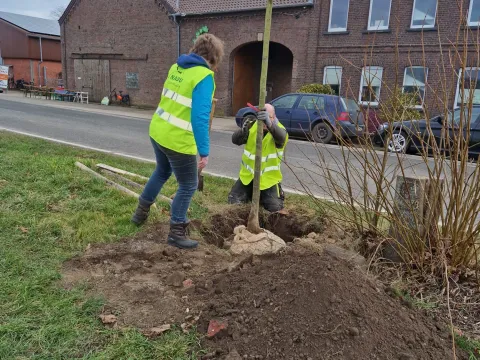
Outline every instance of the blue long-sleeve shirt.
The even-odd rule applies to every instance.
[[[201,157],[205,157],[209,155],[210,146],[209,131],[210,114],[212,105],[212,101],[214,89],[214,81],[213,76],[210,75],[197,84],[193,92],[192,99],[191,122],[198,152]],[[209,67],[205,60],[201,57],[195,54],[181,55],[176,63],[183,68],[189,68],[199,66]]]

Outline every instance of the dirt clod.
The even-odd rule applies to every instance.
[[[176,287],[182,287],[184,279],[185,279],[185,274],[179,271],[175,271],[167,277],[167,284]]]
[[[109,314],[110,315],[101,314],[99,317],[103,324],[110,325],[110,324],[114,324],[117,322],[117,318],[115,315]]]
[[[219,338],[223,337],[227,335],[228,327],[228,326],[227,322],[223,321],[215,320],[211,320],[209,324],[207,332],[207,336],[208,338],[212,338],[214,337]]]
[[[161,335],[172,328],[170,324],[166,324],[161,326],[152,328],[147,330],[145,330],[142,332],[146,337],[153,338],[157,337]]]
[[[225,358],[225,360],[241,360],[242,358],[236,349],[234,349],[229,352],[229,353]]]

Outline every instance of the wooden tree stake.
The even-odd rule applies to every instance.
[[[262,151],[263,129],[263,125],[257,122],[256,150],[252,201],[247,227],[250,232],[257,234],[261,232],[259,221],[260,191],[261,164],[262,160]],[[267,0],[265,20],[265,27],[263,39],[263,48],[262,63],[260,85],[259,107],[262,111],[265,106],[267,77],[268,71],[269,49],[272,16],[273,0]]]

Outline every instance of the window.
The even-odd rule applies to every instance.
[[[273,102],[272,104],[275,108],[280,109],[289,109],[293,108],[294,105],[298,98],[298,95],[288,95],[280,98]]]
[[[341,81],[342,75],[342,67],[334,66],[326,66],[324,69],[324,75],[323,84],[327,84],[331,86],[337,96],[340,94]]]
[[[425,87],[428,71],[428,69],[420,66],[414,66],[412,67],[407,67],[405,70],[403,85],[403,92],[413,94],[417,96],[417,100],[414,107],[421,108],[424,100],[425,94]]]
[[[331,0],[330,13],[330,17],[328,31],[331,32],[338,32],[347,31],[348,16],[349,8],[349,0]]]
[[[437,0],[414,0],[411,28],[432,28],[435,26],[435,22],[437,7]]]
[[[370,105],[374,106],[378,105],[380,94],[383,71],[383,67],[370,66],[372,67],[364,67],[362,71],[361,83],[360,96],[361,103],[365,105]]]
[[[315,111],[316,110],[323,110],[325,106],[325,101],[323,97],[317,96],[313,96],[307,95],[309,96],[303,96],[298,106],[299,109],[311,110]]]
[[[370,0],[370,9],[368,26],[368,30],[385,30],[389,28],[389,23],[391,4],[391,0]]]
[[[470,4],[468,22],[469,26],[480,26],[480,0],[470,0]]]
[[[468,119],[470,122],[471,126],[472,125],[476,124],[480,119],[480,108],[472,108],[471,111],[467,108],[463,108],[464,112],[462,119],[461,109],[458,109],[454,111],[453,121],[454,125],[458,126],[462,120],[464,124],[468,123]],[[470,115],[470,119],[469,118]]]
[[[458,83],[457,87],[456,102],[456,106],[462,105],[462,100],[464,104],[468,104],[471,99],[474,105],[480,105],[480,68],[465,68],[465,70],[460,70]]]

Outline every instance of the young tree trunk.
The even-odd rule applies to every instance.
[[[263,129],[263,124],[257,123],[256,151],[252,200],[251,209],[248,221],[247,229],[253,233],[257,233],[261,232],[259,221],[260,186],[262,151]],[[259,109],[263,110],[265,106],[266,92],[266,88],[268,68],[269,53],[270,33],[272,16],[273,0],[267,0],[265,22],[265,28],[263,36],[263,47],[262,64],[260,84],[260,90]]]

